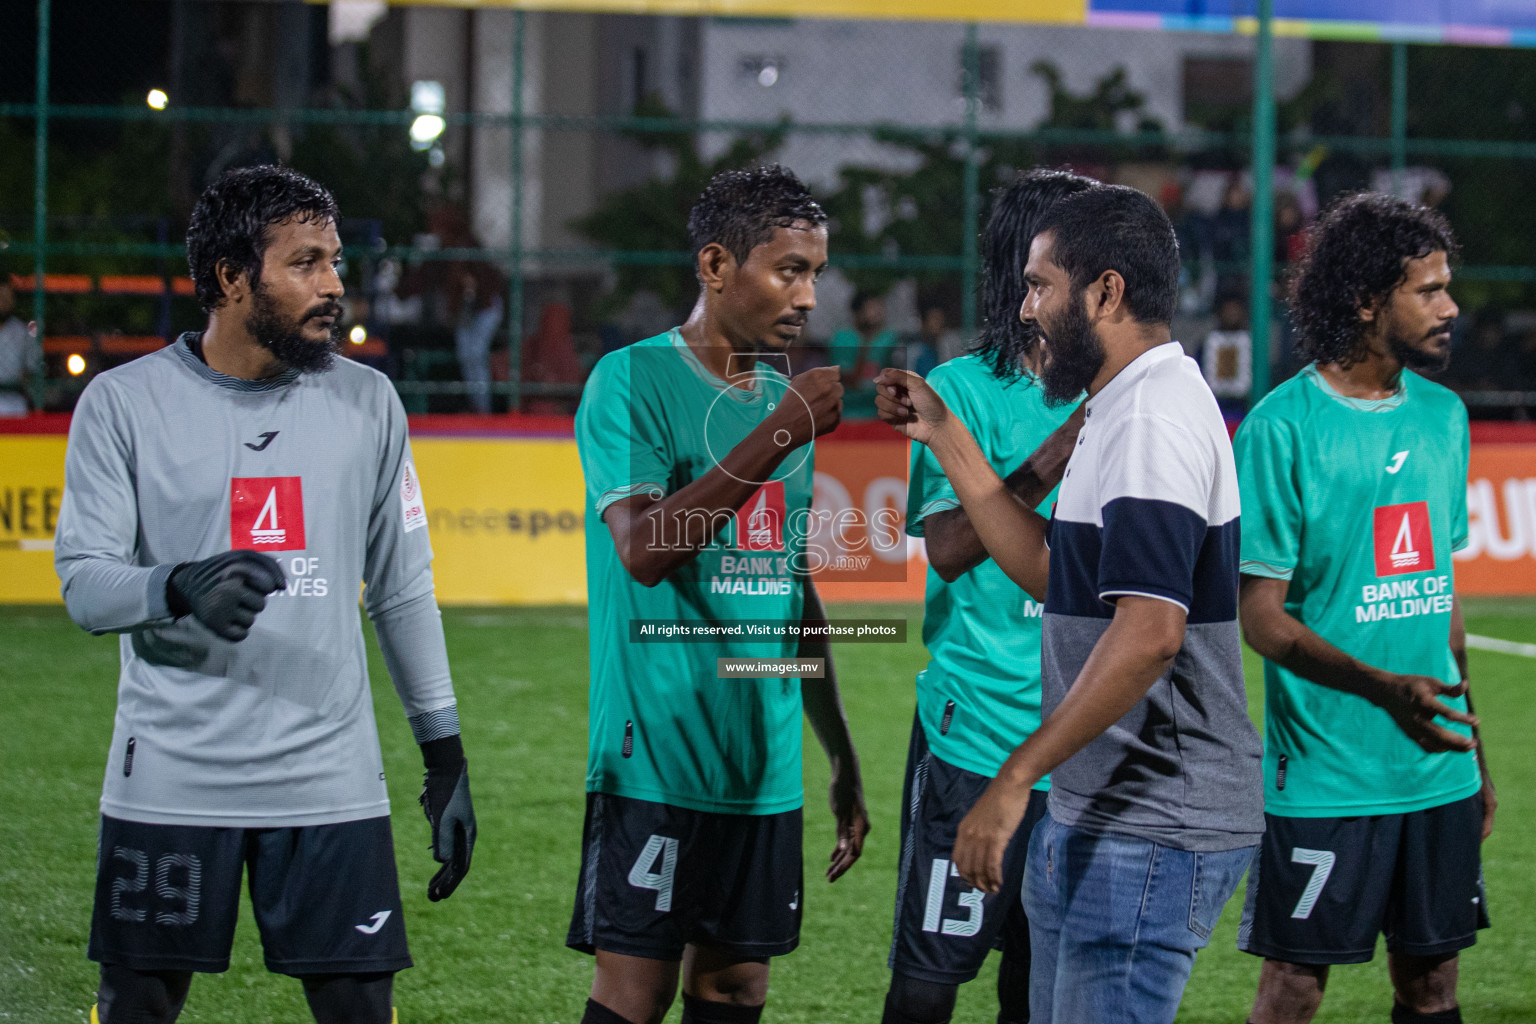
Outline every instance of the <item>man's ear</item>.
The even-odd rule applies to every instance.
[[[220,260],[216,266],[216,276],[226,302],[239,305],[251,292],[249,275],[246,269],[236,266],[231,260]]]
[[[703,247],[697,254],[696,263],[698,276],[702,285],[707,289],[718,291],[723,289],[728,279],[734,274],[736,267],[735,259],[728,249],[716,242],[711,242]]]
[[[1373,299],[1368,302],[1360,306],[1358,312],[1359,319],[1364,323],[1370,324],[1376,320],[1381,303],[1381,299]]]
[[[1090,319],[1112,319],[1122,312],[1125,289],[1124,278],[1115,270],[1106,270],[1087,289],[1090,305]]]

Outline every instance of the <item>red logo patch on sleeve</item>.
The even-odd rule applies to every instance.
[[[1435,569],[1433,542],[1427,502],[1421,501],[1380,507],[1374,509],[1374,551],[1377,577],[1428,571]]]
[[[279,550],[296,550],[306,548],[301,478],[295,477],[231,478],[230,531],[232,549]]]
[[[735,521],[736,547],[739,551],[784,551],[784,528],[787,511],[784,481],[768,481],[754,493],[736,514]]]

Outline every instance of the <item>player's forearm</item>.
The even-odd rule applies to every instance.
[[[717,466],[677,491],[649,505],[630,521],[621,555],[628,572],[644,585],[654,586],[707,547],[760,485],[753,482],[767,480],[792,449],[775,443],[773,421],[765,421],[722,458]]]
[[[807,580],[805,587],[805,603],[801,621],[802,627],[817,627],[802,630],[802,638],[797,649],[797,658],[802,659],[822,658],[825,676],[821,679],[803,679],[801,685],[802,703],[805,716],[823,749],[834,764],[856,765],[856,757],[838,687],[827,627],[825,609],[813,584]]]
[[[459,733],[459,723],[440,612],[436,603],[431,571],[429,567],[399,593],[388,600],[368,609],[388,671],[418,744]]]
[[[1118,609],[1114,620],[1095,646],[1081,672],[1058,707],[1007,760],[997,776],[1002,782],[1028,789],[1118,721],[1140,702],[1177,656],[1184,634],[1184,614],[1178,606],[1150,598],[1135,599],[1141,607],[1127,614],[1128,609]],[[1120,598],[1122,606],[1134,599]]]
[[[951,582],[988,558],[987,550],[963,507],[929,515],[922,523],[928,561],[943,580]],[[1029,509],[1037,508],[1061,481],[1083,419],[1077,412],[1055,431],[1016,469],[1004,479],[1004,483]]]
[[[1248,601],[1242,605],[1242,621],[1245,640],[1261,657],[1313,683],[1362,697],[1378,704],[1386,687],[1386,673],[1355,658],[1333,645],[1283,610],[1267,609],[1261,612],[1250,609]]]
[[[928,443],[967,514],[968,520],[988,554],[1009,577],[1037,600],[1045,599],[1050,554],[1046,545],[1046,520],[1016,495],[995,472],[961,419],[950,415]]]
[[[141,567],[102,557],[63,554],[58,560],[57,568],[62,581],[62,592],[67,611],[74,622],[95,635],[126,632],[167,624],[174,620],[167,603],[166,587],[173,565]]]

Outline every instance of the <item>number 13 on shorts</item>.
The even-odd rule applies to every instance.
[[[984,909],[983,905],[984,895],[980,889],[972,888],[958,894],[958,904],[970,911],[966,919],[942,918],[948,877],[958,877],[958,871],[949,860],[942,858],[933,858],[931,868],[923,926],[924,932],[935,932],[962,937],[974,936],[980,931],[983,920]]]

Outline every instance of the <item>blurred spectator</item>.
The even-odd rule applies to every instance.
[[[931,299],[920,306],[919,331],[915,346],[911,348],[908,358],[909,367],[924,376],[939,363],[947,361],[961,354],[964,346],[960,333],[948,326],[948,308],[941,300]]]
[[[445,321],[453,326],[461,377],[469,386],[467,393],[472,410],[482,414],[491,412],[490,345],[500,326],[504,311],[505,278],[494,265],[478,260],[428,260],[405,274],[396,291],[397,298],[407,298],[418,295],[434,295]],[[428,216],[432,233],[445,248],[473,248],[477,245],[463,213],[455,208],[440,208]]]
[[[1184,189],[1176,182],[1168,181],[1160,188],[1159,199],[1174,227],[1180,255],[1179,309],[1188,314],[1196,314],[1206,310],[1215,286],[1210,237],[1210,219],[1186,205]]]
[[[1275,222],[1274,247],[1274,258],[1277,270],[1299,261],[1304,253],[1306,241],[1306,225],[1301,206],[1296,196],[1287,190],[1276,194],[1274,214]]]
[[[1451,192],[1451,180],[1438,169],[1422,166],[1405,167],[1401,172],[1402,197],[1428,207],[1437,207]],[[1371,174],[1371,190],[1396,195],[1399,174],[1388,168],[1377,168]]]
[[[853,328],[840,330],[833,335],[829,345],[832,363],[839,366],[845,390],[843,412],[846,417],[873,418],[876,412],[873,380],[880,370],[891,364],[891,356],[897,340],[895,331],[887,326],[885,300],[880,294],[859,290],[850,303],[854,324]]]
[[[583,369],[576,351],[572,311],[565,303],[549,302],[541,308],[538,330],[524,341],[521,379],[526,384],[560,384],[572,386],[573,395],[569,397],[532,395],[521,404],[526,412],[538,414],[573,414],[578,400],[576,394],[583,379]],[[504,359],[500,376],[504,380],[507,375]]]
[[[1246,266],[1251,254],[1251,193],[1241,175],[1234,173],[1229,178],[1220,207],[1214,216],[1211,229],[1213,255],[1218,265],[1218,291],[1225,292],[1233,278],[1242,278],[1246,273]]]
[[[16,303],[14,289],[8,278],[0,275],[0,416],[13,417],[24,416],[28,413],[27,387],[36,363],[38,346],[25,324],[15,314]]]
[[[1252,346],[1248,323],[1248,307],[1239,294],[1227,294],[1218,300],[1216,310],[1216,326],[1203,343],[1200,362],[1203,374],[1226,417],[1237,417],[1245,413],[1252,384]]]

